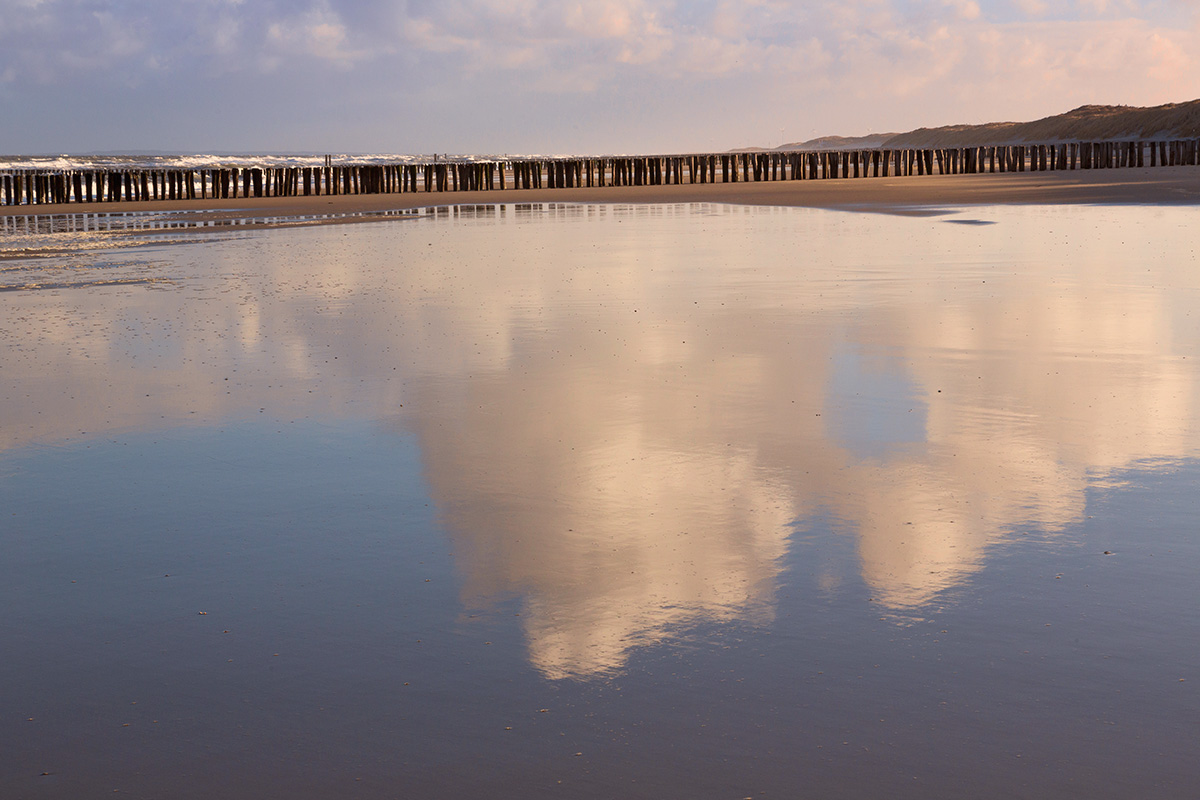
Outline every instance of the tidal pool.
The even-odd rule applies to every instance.
[[[1200,257],[1192,207],[988,207],[916,217],[710,205],[637,206],[507,205],[438,209],[388,222],[197,233],[153,224],[8,226],[9,253],[0,265],[0,431],[0,796],[27,798],[384,798],[1065,798],[1191,798],[1200,779]]]

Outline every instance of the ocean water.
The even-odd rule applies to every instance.
[[[335,165],[364,165],[422,163],[435,160],[458,162],[491,161],[510,158],[532,159],[566,157],[562,156],[529,154],[455,154],[441,153],[419,154],[293,153],[289,154],[228,153],[224,154],[88,154],[0,155],[0,172],[16,170],[121,170],[130,169],[193,170],[236,167],[277,168],[286,167],[324,167],[327,154]]]
[[[0,729],[0,796],[25,798],[126,797],[862,798],[1191,798],[1197,781],[1196,724],[1200,716],[1200,458],[1200,274],[1192,208],[985,206],[918,217],[712,205],[608,206],[503,204],[441,209],[388,221],[264,230],[157,230],[150,217],[0,229]]]

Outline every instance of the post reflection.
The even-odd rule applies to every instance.
[[[709,207],[556,209],[379,226],[270,233],[242,242],[223,242],[171,290],[117,289],[7,296],[3,371],[21,387],[5,401],[6,447],[57,441],[88,431],[214,421],[267,409],[276,416],[353,415],[388,421],[420,440],[430,492],[453,543],[468,608],[519,597],[530,661],[550,678],[585,678],[620,670],[632,649],[702,621],[771,622],[795,528],[820,513],[857,541],[858,574],[822,579],[853,586],[889,608],[914,612],[967,581],[1017,529],[1053,536],[1083,518],[1089,481],[1138,462],[1193,456],[1196,437],[1195,323],[1181,299],[1194,295],[1194,240],[1179,242],[1180,209],[987,209],[996,226],[947,225],[935,219],[870,217],[830,212]],[[1083,241],[1053,233],[1069,224],[1094,232]]]

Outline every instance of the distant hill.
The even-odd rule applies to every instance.
[[[1200,99],[1188,102],[1149,107],[1086,105],[1065,113],[1030,122],[999,122],[974,125],[955,125],[933,128],[923,128],[899,134],[874,134],[858,137],[829,136],[781,146],[778,150],[831,150],[893,148],[922,148],[1074,141],[1097,141],[1131,139],[1159,140],[1200,137]]]
[[[824,151],[837,150],[872,149],[882,147],[886,141],[899,134],[893,133],[881,133],[855,137],[837,136],[824,136],[802,142],[786,144],[774,149],[783,150],[820,150]]]

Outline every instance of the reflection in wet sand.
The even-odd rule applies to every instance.
[[[524,613],[533,662],[551,677],[594,674],[619,668],[629,647],[699,618],[771,621],[774,586],[797,509],[787,484],[757,463],[753,446],[722,442],[708,419],[670,420],[671,406],[655,410],[642,385],[601,373],[563,373],[526,363],[521,380],[483,380],[479,404],[464,404],[450,421],[417,419],[432,491],[454,536],[468,605],[484,604],[493,597],[517,594],[526,599]],[[446,399],[435,392],[421,398],[421,407],[441,406]]]
[[[385,421],[418,434],[433,499],[451,536],[469,608],[518,597],[532,662],[548,677],[586,677],[618,670],[634,648],[708,619],[770,623],[792,533],[814,514],[829,514],[856,542],[864,594],[893,609],[915,611],[969,578],[1018,525],[1051,535],[1083,517],[1089,481],[1142,461],[1196,454],[1195,235],[1183,233],[1190,209],[985,209],[990,225],[946,225],[935,219],[699,206],[647,209],[602,207],[498,208],[486,216],[355,227],[268,232],[244,240],[150,255],[172,261],[166,290],[118,287],[6,295],[0,368],[6,379],[3,445],[9,448],[113,431],[268,414],[279,420],[330,415]],[[853,586],[853,575],[822,578]]]

